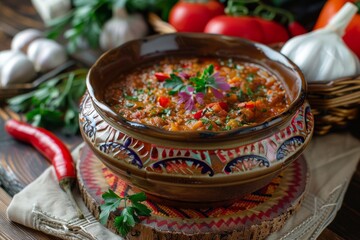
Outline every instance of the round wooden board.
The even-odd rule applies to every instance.
[[[127,239],[136,240],[151,240],[155,239],[162,240],[174,239],[179,240],[218,240],[263,239],[283,226],[288,218],[298,209],[304,196],[307,180],[307,167],[306,162],[301,156],[287,168],[267,186],[253,193],[247,195],[229,206],[203,209],[190,209],[170,207],[159,203],[148,200],[145,204],[152,210],[152,216],[141,220],[128,235]],[[137,190],[132,188],[106,168],[90,149],[85,145],[82,150],[77,165],[79,186],[85,203],[94,216],[98,218],[100,211],[100,205],[102,201],[101,195],[110,188],[120,195],[131,194]],[[113,213],[108,220],[107,226],[111,231],[116,232],[113,222],[115,216]]]

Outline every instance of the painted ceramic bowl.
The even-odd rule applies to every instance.
[[[189,206],[212,206],[227,203],[264,186],[292,161],[299,157],[309,142],[313,132],[313,117],[305,98],[306,83],[299,69],[283,55],[263,45],[236,38],[205,34],[179,34],[159,35],[129,42],[104,54],[93,66],[89,72],[87,82],[88,91],[81,104],[80,120],[82,137],[102,162],[116,174],[149,196],[165,203]],[[106,86],[118,76],[136,66],[155,61],[161,56],[176,56],[217,57],[234,58],[259,64],[276,75],[283,84],[291,100],[291,104],[284,112],[258,125],[217,132],[201,131],[172,132],[156,127],[129,121],[118,115],[106,104],[105,97]]]

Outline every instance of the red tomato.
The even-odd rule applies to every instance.
[[[360,14],[357,14],[350,23],[347,28],[344,37],[343,36],[344,41],[351,50],[360,58]]]
[[[263,42],[265,38],[262,26],[260,24],[255,17],[239,16],[231,16],[221,15],[223,16],[218,16],[210,20],[206,26],[204,32],[208,33],[221,34],[231,36],[242,37],[251,40],[259,42]]]
[[[293,22],[292,22],[288,25],[288,29],[290,33],[291,37],[297,36],[300,35],[307,33],[306,29],[299,23],[295,21]]]
[[[170,12],[169,17],[169,23],[174,26],[177,31],[182,32],[202,32],[209,20],[216,16],[224,14],[224,6],[220,3],[213,0],[205,2],[191,2],[181,1],[174,5]]]
[[[161,82],[165,81],[165,80],[170,78],[171,77],[167,74],[159,72],[157,72],[154,74],[158,81]]]
[[[162,106],[163,108],[167,107],[170,102],[170,99],[169,98],[164,96],[160,96],[158,100],[158,101],[161,107]]]
[[[260,18],[256,18],[256,19],[260,24],[262,28],[262,30],[264,34],[264,39],[261,43],[267,44],[271,44],[275,43],[286,42],[289,38],[289,36],[287,30],[280,24],[276,22]]]

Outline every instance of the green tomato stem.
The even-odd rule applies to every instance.
[[[277,16],[281,17],[282,24],[288,24],[294,21],[294,16],[288,11],[284,9],[276,7],[271,6],[264,3],[260,0],[229,0],[228,5],[225,10],[225,14],[232,16],[255,16],[263,18],[269,20],[274,20]],[[253,11],[250,10],[250,7],[255,7]]]

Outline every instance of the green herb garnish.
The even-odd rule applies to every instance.
[[[246,86],[247,94],[250,99],[252,99],[252,98],[254,94],[254,93],[249,86]]]
[[[135,104],[133,103],[127,103],[124,105],[128,108],[131,108],[135,106]]]
[[[86,0],[76,0],[72,2],[74,6],[72,10],[68,12],[65,16],[53,20],[49,23],[50,31],[46,34],[50,38],[57,38],[62,34],[68,41],[67,47],[70,52],[75,52],[79,46],[79,43],[86,41],[91,48],[97,48],[99,45],[99,39],[102,27],[106,21],[111,18],[114,1],[112,0],[94,0],[90,1]]]
[[[207,118],[202,118],[200,119],[203,124],[207,124],[211,121]]]
[[[100,207],[101,211],[99,219],[102,224],[105,225],[109,217],[110,213],[118,210],[122,202],[124,206],[120,208],[121,212],[120,215],[115,217],[114,224],[120,234],[124,237],[128,234],[131,229],[135,224],[140,222],[139,216],[150,216],[151,210],[147,208],[148,207],[140,202],[146,201],[146,195],[142,192],[136,194],[130,195],[123,197],[118,196],[118,195],[110,189],[102,195],[104,202]]]
[[[128,100],[134,101],[138,101],[138,97],[125,94],[124,95],[125,99]]]
[[[164,87],[168,88],[172,88],[173,89],[169,91],[170,96],[171,95],[175,95],[174,94],[179,92],[180,91],[185,90],[186,86],[182,80],[181,78],[174,74],[170,74],[170,79],[167,79],[164,84]]]
[[[216,83],[215,82],[215,78],[211,76],[214,72],[214,67],[211,63],[207,68],[206,67],[201,75],[199,74],[195,77],[190,78],[190,81],[194,83],[195,85],[195,90],[198,94],[200,92],[205,93],[205,91],[207,88],[208,87],[212,87],[216,89],[217,87]]]
[[[79,100],[85,92],[86,88],[86,81],[87,69],[80,69],[59,75],[43,83],[35,90],[9,99],[7,102],[12,110],[16,112],[25,113],[26,120],[33,125],[49,128],[62,127],[65,134],[75,134],[79,129],[78,116],[79,112],[78,108]]]

